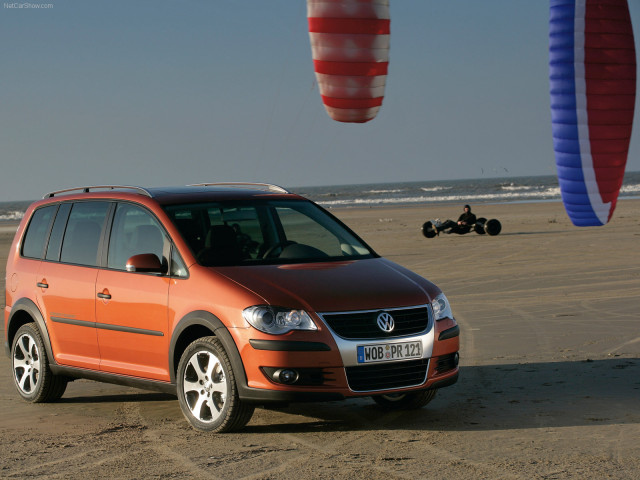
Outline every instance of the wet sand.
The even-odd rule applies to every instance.
[[[202,434],[189,428],[174,397],[83,380],[72,383],[59,403],[31,405],[20,400],[12,385],[9,359],[2,354],[0,368],[0,478],[101,478],[336,479],[448,479],[465,478],[500,479],[640,478],[640,204],[640,200],[620,201],[613,221],[605,227],[581,229],[571,226],[559,203],[474,206],[476,215],[499,219],[504,227],[500,236],[444,235],[426,240],[419,230],[424,221],[435,217],[455,219],[462,208],[453,205],[332,210],[378,252],[436,282],[448,296],[461,329],[461,372],[458,384],[441,390],[428,406],[420,411],[383,413],[368,399],[295,405],[279,410],[258,409],[244,432],[221,435]],[[4,290],[4,268],[12,232],[0,229],[1,286]]]

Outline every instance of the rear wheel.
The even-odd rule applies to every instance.
[[[241,402],[239,398],[234,373],[228,356],[219,340],[214,337],[203,337],[191,343],[182,354],[178,367],[177,378],[177,387],[179,403],[184,415],[191,425],[198,430],[216,432],[228,432],[238,430],[245,426],[253,415],[254,407]]]
[[[59,399],[65,392],[68,378],[55,375],[51,372],[45,346],[38,328],[35,323],[28,323],[19,328],[13,340],[11,351],[13,379],[17,390],[22,398],[32,403],[51,402]]]
[[[387,410],[399,410],[418,409],[423,407],[429,403],[435,396],[437,390],[433,389],[414,392],[392,394],[373,396],[373,400],[380,406]]]

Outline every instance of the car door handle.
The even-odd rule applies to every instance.
[[[97,293],[97,297],[103,299],[110,299],[112,298],[110,294],[106,293]]]
[[[50,286],[47,283],[43,282],[37,282],[37,286],[41,288],[47,288]]]

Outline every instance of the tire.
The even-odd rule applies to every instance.
[[[488,235],[493,236],[497,235],[500,233],[501,229],[501,223],[496,219],[491,219],[486,222],[485,226],[485,230]]]
[[[477,219],[475,224],[474,225],[474,231],[478,234],[483,235],[486,233],[485,230],[485,224],[487,220],[487,219],[482,217]]]
[[[437,389],[431,389],[415,392],[403,393],[399,394],[381,395],[372,397],[375,402],[385,410],[408,410],[421,408],[427,405],[435,396]]]
[[[182,354],[178,367],[177,376],[177,390],[180,407],[186,419],[197,430],[220,433],[235,431],[244,427],[252,417],[255,407],[242,402],[239,398],[234,373],[228,356],[222,345],[216,337],[210,336],[198,339],[191,343]]]
[[[19,328],[13,340],[11,349],[12,375],[17,391],[24,400],[33,403],[53,402],[61,398],[65,391],[68,381],[66,377],[54,375],[50,369],[46,349],[39,330],[35,323],[28,323]]]
[[[423,235],[427,238],[432,238],[436,236],[437,235],[437,231],[434,227],[431,221],[426,221],[422,226],[422,231]]]

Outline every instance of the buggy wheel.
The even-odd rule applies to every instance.
[[[477,219],[475,224],[474,227],[474,231],[478,234],[482,235],[486,233],[485,230],[485,224],[487,220],[487,219],[482,217]]]
[[[501,231],[501,223],[496,219],[491,219],[486,222],[485,226],[485,230],[488,235],[493,236],[498,235]]]
[[[431,221],[426,221],[422,226],[422,231],[423,235],[427,238],[432,238],[436,236],[437,235],[437,231],[435,227],[433,225]]]

